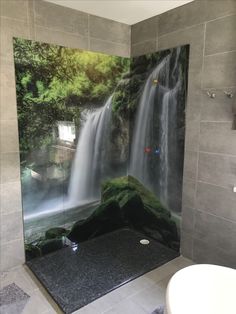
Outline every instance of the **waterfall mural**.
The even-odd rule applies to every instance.
[[[180,220],[184,147],[185,113],[188,61],[188,46],[180,47],[129,59],[76,49],[68,48],[21,39],[14,39],[14,50],[21,165],[22,196],[26,255],[28,260],[62,248],[70,243],[78,243],[124,227],[132,228],[150,237],[175,251],[179,251],[179,224]]]

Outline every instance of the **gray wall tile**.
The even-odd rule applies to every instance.
[[[181,245],[180,252],[183,256],[192,260],[193,260],[193,240],[192,233],[186,233],[185,231],[181,230]]]
[[[206,21],[212,20],[217,18],[236,13],[236,1],[234,0],[203,0],[205,2],[204,7],[205,5],[205,17]],[[201,2],[202,0],[201,0],[197,0]]]
[[[196,187],[196,183],[195,181],[190,179],[184,178],[183,181],[183,188],[182,201],[183,207],[191,208],[195,208],[195,201]]]
[[[131,26],[131,43],[133,46],[133,44],[142,42],[153,39],[154,40],[156,40],[158,35],[158,16],[156,16],[151,18],[150,18],[143,21],[139,23],[135,24]]]
[[[201,1],[194,1],[190,3],[169,11],[164,13],[160,15],[159,20],[158,30],[159,32],[159,36],[171,32],[188,27],[199,24],[205,21],[206,12],[205,11],[205,3]]]
[[[186,150],[185,152],[184,159],[184,177],[189,179],[196,180],[197,176],[198,157],[198,152],[194,151],[190,151]]]
[[[0,88],[0,120],[16,120],[17,118],[16,95],[16,89],[13,87],[8,87],[7,89],[1,85]]]
[[[227,121],[232,122],[233,120],[232,109],[233,103],[235,100],[235,96],[233,98],[228,98],[224,93],[224,91],[228,92],[232,92],[235,95],[236,91],[236,90],[235,86],[234,88],[217,89],[209,90],[216,94],[216,98],[214,99],[210,98],[207,94],[208,90],[209,89],[203,90],[202,97],[201,118],[202,121]]]
[[[131,46],[131,56],[133,57],[143,55],[147,53],[156,52],[157,50],[157,43],[155,39],[153,39],[140,43],[135,44]]]
[[[55,30],[46,28],[39,26],[35,26],[35,39],[36,41],[49,43],[63,46],[71,48],[88,49],[88,37],[83,36],[71,33],[67,33],[60,31]]]
[[[216,247],[220,249],[224,250],[229,253],[236,251],[236,223],[204,212],[196,211],[195,215],[195,219],[194,238],[205,242],[212,245],[212,247]]]
[[[236,193],[233,193],[232,188],[228,189],[214,185],[208,184],[209,183],[198,182],[197,185],[196,207],[200,210],[208,212],[232,221],[236,221],[236,206],[235,208],[236,200]]]
[[[91,15],[90,17],[89,15],[89,36],[98,39],[100,39],[117,43],[130,45],[130,26],[125,24],[110,20]]]
[[[17,120],[3,120],[1,121],[0,130],[0,149],[1,153],[16,152],[20,151],[19,150],[18,130],[18,127]]]
[[[204,41],[204,28],[205,28],[204,24],[200,24],[192,27],[191,28],[183,29],[169,33],[163,35],[158,38],[158,48],[162,50],[182,45],[190,44],[190,54],[191,60],[194,59],[201,59],[203,55]],[[191,63],[192,65],[192,60]]]
[[[186,150],[191,151],[198,151],[199,147],[199,135],[200,129],[199,122],[197,121],[186,121],[186,125],[185,140],[185,152]]]
[[[213,245],[198,239],[194,239],[193,244],[193,261],[197,263],[216,264],[228,267],[232,267],[235,268],[236,266],[236,251],[232,253],[212,246]]]
[[[1,240],[1,244],[6,244],[10,241],[13,241],[18,239],[23,238],[23,223],[22,214],[21,212],[17,212],[15,213],[5,214],[1,214],[1,227],[0,232]]]
[[[235,86],[236,72],[236,52],[230,52],[226,53],[208,56],[205,57],[204,65],[203,80],[203,87],[208,88],[221,88],[227,86]]]
[[[18,212],[22,212],[21,195],[21,188],[20,181],[16,181],[16,182],[7,183],[3,184],[0,184],[0,214],[8,214]],[[11,193],[8,192],[11,191]]]
[[[11,19],[2,17],[0,19],[0,53],[1,59],[7,60],[11,62],[13,61],[13,49],[12,38],[14,37],[18,37],[28,39],[30,38],[30,26],[27,20],[25,21],[18,20],[14,20],[14,23]]]
[[[34,3],[35,25],[41,26],[60,31],[77,34],[77,35],[88,36],[88,14],[81,12],[61,6],[42,1],[35,0]]]
[[[236,136],[236,131],[232,129],[232,122],[201,122],[200,133],[200,151],[216,153],[229,154],[236,155],[236,145],[234,145]]]
[[[223,52],[234,50],[236,50],[235,30],[236,28],[236,15],[232,15],[227,17],[215,20],[211,22],[207,23],[206,32],[206,39],[205,54],[208,55]]]
[[[217,185],[228,188],[232,190],[233,187],[236,181],[236,156],[231,156],[205,153],[199,152],[198,175],[198,180]]]
[[[195,210],[191,208],[187,207],[183,207],[182,210],[182,221],[181,230],[182,230],[187,233],[192,234],[193,234],[195,219]]]
[[[0,15],[6,17],[14,19],[23,20],[27,20],[28,16],[27,17],[28,7],[28,1],[26,0],[1,0],[0,3]]]
[[[0,183],[7,183],[17,181],[19,181],[20,177],[20,165],[19,154],[17,153],[1,153],[0,156]]]
[[[125,45],[113,42],[106,41],[94,38],[90,38],[90,50],[99,52],[111,54],[124,57],[129,57],[130,55],[130,49],[129,45]]]

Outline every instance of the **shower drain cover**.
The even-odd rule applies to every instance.
[[[142,239],[141,241],[140,239],[140,243],[143,245],[147,245],[151,242],[150,241],[146,239]]]

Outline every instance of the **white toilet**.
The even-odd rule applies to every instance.
[[[236,270],[229,268],[220,266],[204,264],[200,264],[187,267],[177,272],[171,279],[167,287],[166,300],[166,314],[236,314]]]

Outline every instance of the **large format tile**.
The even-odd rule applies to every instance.
[[[0,120],[15,120],[17,119],[17,115],[16,96],[16,91],[15,87],[10,87],[6,88],[2,86],[0,86]]]
[[[20,165],[19,154],[17,153],[1,153],[0,156],[0,183],[8,183],[12,182],[19,181],[20,177]]]
[[[221,154],[217,154],[201,153],[201,151],[199,155],[198,172],[198,180],[217,185],[228,188],[232,190],[233,187],[236,181],[236,156],[226,156]]]
[[[24,251],[24,247],[23,236],[22,239],[20,239],[3,244],[0,245],[0,271],[3,271],[19,265],[23,264],[25,260]]]
[[[39,289],[35,282],[34,282],[26,271],[24,267],[25,266],[18,266],[2,273],[1,274],[0,286],[1,288],[10,284],[14,282],[14,283],[28,294],[29,294],[33,293]]]
[[[90,41],[89,48],[92,51],[100,52],[108,54],[115,55],[123,57],[129,57],[130,55],[130,49],[129,45],[125,44],[121,44],[114,42],[107,41],[99,39],[94,38],[90,38],[89,41]]]
[[[89,36],[95,38],[113,42],[123,44],[130,45],[130,26],[126,24],[120,23],[112,20],[106,19],[96,16],[90,15],[89,18]]]
[[[128,313],[143,314],[147,314],[147,312],[139,305],[132,300],[130,299],[125,299],[113,307],[109,310],[103,313],[110,314],[115,314]]]
[[[234,0],[198,0],[198,1],[203,3],[203,5],[205,5],[205,18],[207,21],[212,20],[217,18],[226,16],[231,14],[236,13],[236,1]]]
[[[158,27],[159,35],[161,35],[175,31],[181,29],[202,23],[205,19],[205,3],[201,1],[194,1],[190,3],[166,12],[160,15],[159,20],[159,25]]]
[[[199,24],[201,25],[196,25],[192,27],[185,29],[178,30],[174,32],[165,34],[159,37],[158,40],[158,48],[162,50],[183,45],[190,44],[190,60],[192,64],[193,59],[199,60],[199,63],[201,62],[201,59],[203,55],[204,43],[204,24]]]
[[[1,86],[2,88],[6,88],[8,89],[10,87],[15,88],[15,73],[14,60],[13,58],[9,61],[8,61],[1,59],[0,62],[0,80]]]
[[[184,178],[183,181],[183,187],[182,204],[183,206],[193,208],[195,207],[195,198],[196,186],[196,182],[193,180],[186,178]]]
[[[193,258],[193,235],[192,233],[188,233],[182,230],[181,231],[181,240],[180,251],[183,256],[192,260]]]
[[[158,35],[158,16],[157,16],[150,18],[140,22],[131,26],[131,43],[133,46],[133,44],[142,42],[153,39],[156,40]]]
[[[0,206],[1,204],[0,213],[3,214],[8,214],[22,211],[21,198],[21,188],[20,181],[16,181],[16,182],[7,183],[3,184],[0,184]],[[8,192],[11,191],[11,193]]]
[[[216,264],[229,267],[236,268],[236,249],[234,252],[230,252],[230,253],[225,250],[220,249],[216,247],[215,246],[213,250],[212,248],[212,244],[207,242],[196,239],[194,239],[193,248],[193,258],[194,262],[199,263],[212,264]]]
[[[235,31],[236,27],[236,15],[231,15],[233,16],[228,16],[224,18],[218,19],[211,22],[207,23],[206,31],[205,54],[208,55],[223,52],[231,51],[236,49]]]
[[[28,1],[26,0],[1,0],[0,3],[0,15],[5,17],[22,20],[26,21],[28,18],[27,11],[28,13]]]
[[[37,41],[64,46],[71,48],[88,49],[88,37],[79,35],[72,33],[65,33],[65,32],[47,28],[35,25],[35,40]]]
[[[236,222],[236,212],[235,208],[236,200],[236,193],[233,193],[232,189],[228,189],[221,187],[201,182],[198,182],[197,187],[196,207],[200,210],[208,212],[225,218]]]
[[[144,42],[138,43],[131,46],[131,56],[133,57],[143,55],[149,53],[156,52],[157,50],[157,44],[156,39],[151,39]]]
[[[226,122],[201,122],[200,131],[200,146],[199,150],[205,152],[218,153],[236,155],[236,145],[234,145],[236,136],[236,131],[232,129],[232,122]]]
[[[88,36],[88,14],[64,7],[43,1],[34,1],[35,19],[35,25],[41,26],[60,31],[77,34],[77,35]]]
[[[186,124],[185,139],[185,151],[192,151],[197,152],[199,149],[199,139],[200,125],[199,121],[186,120]]]
[[[158,284],[158,282],[151,287],[143,291],[138,293],[130,298],[133,302],[141,308],[147,313],[152,313],[157,307],[165,304],[165,289]]]
[[[187,207],[184,206],[182,209],[182,222],[181,226],[182,230],[188,233],[193,233],[195,218],[195,210],[191,208]]]
[[[0,120],[1,121],[0,130],[0,149],[1,153],[18,152],[19,150],[18,128],[17,120]]]
[[[212,99],[207,95],[208,89],[204,90],[203,89],[202,97],[201,116],[201,120],[204,121],[212,121],[216,122],[227,121],[232,123],[233,119],[232,108],[234,100],[235,102],[235,97],[230,98],[225,95],[225,92],[229,92],[235,95],[236,91],[235,87],[232,88],[216,89],[211,90],[216,94],[216,98]]]
[[[29,39],[30,37],[30,27],[28,22],[26,21],[14,20],[7,18],[1,17],[0,20],[0,55],[2,59],[7,60],[13,62],[13,42],[12,38],[17,37]]]
[[[204,212],[196,211],[195,215],[195,219],[194,238],[201,240],[207,243],[212,245],[212,247],[217,247],[220,249],[224,250],[230,254],[236,251],[236,223]]]
[[[203,87],[208,88],[221,88],[225,86],[235,86],[236,70],[236,52],[229,52],[220,54],[208,56],[205,57],[204,65],[203,78]]]
[[[4,214],[1,214],[0,218],[1,220],[1,231],[0,229],[1,244],[6,244],[10,241],[13,241],[23,237],[23,220],[21,211],[16,213]]]
[[[184,178],[193,179],[191,180],[196,180],[197,176],[198,158],[198,152],[194,151],[192,151],[186,150],[184,156]]]

